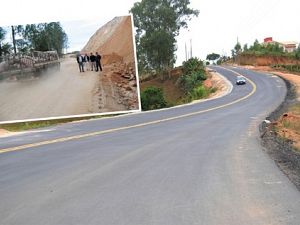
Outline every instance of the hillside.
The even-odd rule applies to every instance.
[[[92,52],[94,53],[98,51],[102,55],[103,59],[102,58],[103,64],[111,63],[117,61],[121,61],[127,63],[134,63],[134,52],[133,39],[131,17],[129,16],[123,16],[121,17],[116,17],[112,20],[107,23],[95,32],[95,34],[90,38],[88,42],[82,50],[82,51],[87,53]]]
[[[287,56],[276,56],[266,55],[258,56],[250,54],[243,54],[238,57],[238,59],[237,63],[241,65],[245,65],[262,66],[268,66],[278,64],[283,64],[287,65],[292,64],[300,64],[300,60],[296,60]]]

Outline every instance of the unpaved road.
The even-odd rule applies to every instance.
[[[124,106],[112,103],[111,90],[115,88],[110,85],[109,77],[101,81],[100,76],[105,74],[93,71],[86,71],[80,74],[77,63],[75,58],[66,58],[61,62],[61,71],[56,71],[48,72],[40,78],[30,79],[19,81],[6,81],[0,82],[0,122],[4,121],[30,119],[63,116],[76,115],[109,111],[123,110]],[[100,91],[102,94],[104,103],[100,109],[98,106],[98,95]]]
[[[112,65],[108,65],[103,67],[103,71],[101,72],[100,73],[99,91],[98,96],[99,101],[98,102],[98,109],[94,109],[103,112],[124,111],[127,110],[126,106],[121,103],[121,96],[120,96],[118,91],[117,90],[118,88],[113,80],[113,74],[111,71]]]

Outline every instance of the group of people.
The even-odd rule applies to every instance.
[[[95,71],[98,72],[99,70],[102,71],[101,60],[101,56],[97,51],[96,54],[90,53],[90,55],[86,54],[78,54],[77,57],[77,64],[78,62],[80,72],[84,72],[85,68],[87,70]]]

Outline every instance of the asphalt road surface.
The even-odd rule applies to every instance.
[[[234,84],[232,92],[224,97],[196,104],[166,110],[129,115],[113,118],[67,124],[16,136],[0,139],[0,196],[0,225],[20,224],[25,225],[89,224],[114,225],[118,224],[131,225],[206,225],[277,224],[300,225],[300,193],[262,149],[259,142],[258,124],[283,101],[286,91],[285,83],[277,77],[241,69],[231,68],[250,79],[246,85],[236,86],[234,82],[237,74],[223,68],[214,68]]]

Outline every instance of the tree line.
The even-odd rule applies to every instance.
[[[240,43],[238,41],[232,50],[232,57],[234,58],[238,56],[239,55],[253,55],[260,56],[264,55],[277,56],[286,56],[297,59],[300,59],[300,46],[293,52],[288,52],[284,51],[284,48],[277,43],[272,43],[262,44],[256,39],[253,44],[248,47],[247,43],[242,47]]]
[[[0,27],[0,56],[8,54],[27,53],[34,51],[51,51],[56,50],[60,56],[63,54],[63,49],[68,47],[68,37],[64,30],[59,22],[51,22],[49,23],[30,24],[24,25],[12,26],[8,28]],[[11,30],[12,37],[12,41],[10,42],[5,41],[9,30]]]

